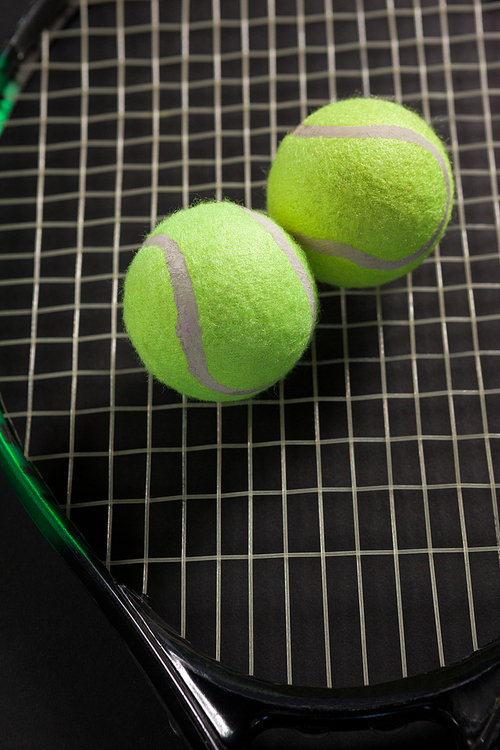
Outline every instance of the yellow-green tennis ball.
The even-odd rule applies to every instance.
[[[375,286],[390,281],[411,271],[429,254],[443,235],[451,215],[454,191],[452,172],[443,144],[432,128],[416,113],[396,103],[374,98],[354,98],[327,105],[311,114],[281,142],[269,173],[267,185],[267,207],[269,215],[297,239],[306,250],[312,269],[319,280],[345,288]]]
[[[299,359],[310,341],[317,315],[317,295],[314,280],[304,252],[295,241],[265,215],[225,201],[202,203],[175,213],[159,223],[136,254],[127,272],[123,298],[125,327],[136,350],[145,366],[159,381],[192,398],[220,402],[247,398],[265,389],[286,375]]]

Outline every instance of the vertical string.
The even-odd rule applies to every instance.
[[[189,188],[190,181],[189,172],[189,74],[190,29],[190,0],[183,0],[182,5],[181,28],[181,92],[182,114],[181,128],[182,168],[182,189],[183,207],[188,208],[190,195]],[[187,451],[188,407],[187,397],[182,396],[181,458],[181,488],[182,496],[181,527],[180,576],[180,633],[182,637],[186,637],[187,615],[187,568],[186,564],[187,548],[187,519],[188,515],[187,498]]]
[[[158,180],[159,158],[160,128],[160,74],[159,51],[159,25],[160,21],[158,0],[151,0],[151,100],[152,106],[151,129],[151,192],[150,215],[150,231],[154,228],[158,219]],[[145,492],[144,499],[144,528],[142,594],[147,595],[149,574],[149,543],[152,455],[153,389],[153,379],[150,374],[148,378],[147,401]]]
[[[292,683],[292,646],[291,625],[290,592],[289,557],[288,530],[288,513],[286,451],[285,412],[284,387],[283,380],[279,385],[280,427],[281,484],[282,531],[283,547],[283,570],[284,592],[285,635],[286,677],[288,685]]]
[[[319,548],[321,571],[321,583],[323,618],[325,669],[326,687],[332,687],[332,678],[330,644],[330,634],[326,554],[323,482],[321,443],[321,434],[317,366],[316,340],[314,336],[311,345],[314,407],[314,424],[318,505],[319,543]]]
[[[396,517],[392,463],[390,428],[388,401],[386,364],[381,296],[380,290],[377,289],[376,297],[380,371],[381,375],[381,392],[384,426],[384,436],[385,440],[388,484],[393,563],[394,567],[394,577],[396,593],[396,600],[402,677],[407,677],[407,665],[401,583],[399,560],[399,550]]]
[[[70,513],[73,478],[76,419],[77,387],[78,381],[78,360],[81,302],[81,282],[83,258],[86,179],[86,169],[88,145],[88,104],[89,86],[88,53],[88,16],[86,0],[82,0],[81,13],[80,54],[81,58],[80,131],[79,192],[77,226],[77,242],[74,277],[74,308],[72,342],[72,355],[70,411],[69,450],[67,494],[66,505],[68,516]]]
[[[438,293],[446,379],[448,405],[451,427],[451,437],[456,480],[457,501],[463,549],[463,555],[470,623],[471,638],[473,651],[478,648],[478,643],[475,613],[467,529],[466,525],[456,420],[447,325],[444,286],[441,263],[439,261],[439,250],[437,250],[437,261]],[[441,38],[443,54],[443,63],[445,82],[445,92],[450,122],[450,127],[453,156],[456,172],[456,201],[461,229],[461,238],[464,255],[467,261],[469,254],[467,233],[465,228],[464,201],[463,190],[460,175],[460,166],[454,102],[454,89],[451,71],[451,59],[450,42],[447,18],[447,6],[444,0],[439,0],[439,15],[441,26]]]
[[[36,199],[36,227],[33,260],[33,290],[31,308],[30,346],[27,383],[27,412],[24,450],[27,457],[30,451],[33,409],[34,387],[34,377],[36,361],[39,299],[40,291],[41,254],[42,248],[44,199],[48,101],[49,69],[49,32],[44,32],[41,38],[40,61],[40,89],[39,112],[38,153]]]
[[[126,57],[124,23],[124,11],[123,0],[117,0],[116,11],[117,78],[117,111],[116,156],[114,198],[113,253],[113,278],[111,307],[110,376],[110,415],[108,451],[109,455],[108,464],[108,519],[106,553],[106,563],[109,568],[111,564],[113,516],[113,502],[114,444],[115,422],[115,394],[114,390],[116,359],[117,315],[119,267],[119,254],[120,246],[123,173],[124,166],[123,162],[124,146],[126,101],[125,100],[125,77]]]
[[[366,627],[361,548],[356,465],[352,405],[351,382],[349,360],[348,320],[347,314],[346,292],[342,289],[340,293],[343,349],[345,392],[349,449],[349,456],[353,515],[354,539],[354,549],[356,564],[356,572],[360,634],[361,662],[364,684],[369,684],[369,678]]]

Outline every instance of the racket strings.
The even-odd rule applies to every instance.
[[[334,12],[329,1],[311,9],[297,1],[292,16],[279,2],[171,4],[142,0],[102,4],[80,1],[78,14],[66,28],[43,34],[40,58],[0,142],[1,173],[2,299],[1,389],[27,448],[68,513],[120,581],[149,596],[154,607],[196,646],[235,668],[277,681],[329,685],[370,683],[428,669],[458,659],[500,632],[500,624],[490,607],[500,594],[499,529],[495,471],[498,436],[498,245],[499,227],[495,140],[498,127],[491,98],[498,71],[494,65],[496,4],[453,7],[389,4],[376,10],[361,2]],[[263,209],[265,174],[281,136],[317,105],[356,93],[390,96],[420,108],[447,135],[457,174],[457,218],[440,250],[412,276],[376,291],[347,292],[321,287],[322,317],[311,349],[289,378],[253,403],[220,406],[188,402],[149,379],[132,351],[121,324],[120,286],[134,250],[161,216],[196,199],[228,197]]]

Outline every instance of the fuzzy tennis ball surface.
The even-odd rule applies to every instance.
[[[452,208],[454,189],[451,167],[443,144],[432,128],[416,113],[396,103],[374,98],[354,98],[326,105],[309,116],[281,142],[268,176],[267,189],[267,207],[269,215],[297,239],[307,252],[312,269],[319,280],[345,288],[375,286],[390,281],[411,271],[430,253],[444,233]]]
[[[310,341],[317,315],[317,295],[314,280],[303,251],[294,240],[263,214],[224,201],[200,203],[188,209],[180,210],[159,223],[136,254],[126,274],[123,297],[125,327],[136,350],[145,366],[159,381],[188,396],[199,400],[223,402],[244,399],[264,390],[287,374],[301,356]]]

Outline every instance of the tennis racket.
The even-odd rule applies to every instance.
[[[441,722],[465,749],[499,746],[500,650],[500,530],[497,504],[500,390],[498,381],[500,300],[498,171],[499,3],[417,2],[183,2],[36,2],[2,56],[0,356],[2,467],[32,519],[92,595],[138,661],[167,710],[174,729],[191,748],[239,748],[273,728],[290,728],[302,747],[308,735],[376,728],[383,731],[421,720]],[[457,196],[454,220],[441,247],[410,276],[379,289],[359,292],[320,287],[321,319],[309,351],[287,379],[248,403],[218,405],[190,402],[147,377],[122,328],[120,288],[127,266],[143,237],[162,216],[197,199],[227,197],[254,208],[265,207],[265,176],[280,138],[316,106],[355,94],[384,96],[419,109],[445,138],[455,169]]]

